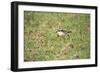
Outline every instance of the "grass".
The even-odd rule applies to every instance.
[[[25,11],[24,14],[24,61],[40,61],[57,60],[61,60],[78,59],[86,59],[90,58],[90,16],[89,14],[75,13],[63,13],[55,12],[57,13],[51,12],[39,12]],[[60,37],[58,37],[56,32],[58,29],[62,29],[68,31],[72,31],[69,36],[65,36],[64,38]]]

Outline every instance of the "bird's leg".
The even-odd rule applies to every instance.
[[[58,33],[57,36],[58,37],[59,37]]]

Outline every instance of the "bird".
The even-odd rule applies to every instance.
[[[69,33],[71,33],[71,31],[67,31],[62,29],[60,29],[56,31],[57,35],[58,36],[62,37],[69,36]]]

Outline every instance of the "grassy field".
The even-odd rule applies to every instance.
[[[24,61],[40,61],[57,60],[62,60],[79,59],[86,59],[90,58],[90,16],[89,14],[73,13],[63,13],[43,12],[39,12],[25,11],[24,14]],[[70,35],[63,38],[62,37],[58,37],[56,31],[60,29],[62,29],[67,31],[71,31]]]

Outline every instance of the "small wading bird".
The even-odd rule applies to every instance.
[[[70,31],[67,31],[60,29],[56,31],[57,35],[57,36],[61,37],[70,36],[68,35],[73,32]]]

